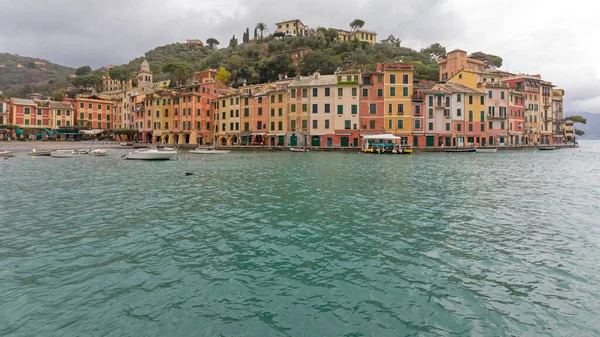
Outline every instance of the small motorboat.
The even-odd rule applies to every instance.
[[[10,157],[14,157],[16,156],[16,152],[15,151],[7,150],[0,150],[0,157],[6,157],[4,158]]]
[[[476,152],[476,149],[474,148],[465,148],[461,149],[449,149],[445,151],[448,153],[472,153]]]
[[[53,150],[42,150],[38,151],[34,149],[33,148],[31,152],[28,152],[28,156],[50,156],[52,151]]]
[[[89,151],[89,155],[96,156],[107,156],[107,154],[106,150],[102,149],[96,149]]]
[[[161,150],[156,149],[156,147],[152,147],[147,149],[139,149],[129,152],[123,156],[124,158],[130,160],[172,160],[177,153],[177,151]]]
[[[90,150],[88,149],[77,149],[72,151],[74,152],[72,153],[77,154],[89,154]]]
[[[50,155],[55,158],[72,158],[75,152],[74,150],[58,150],[56,151],[52,151]]]
[[[290,148],[290,151],[293,152],[306,152],[310,151],[308,149],[298,148]]]
[[[538,146],[538,150],[545,150],[543,151],[555,150],[555,147],[553,146]]]
[[[133,142],[122,142],[121,141],[120,146],[133,146]]]
[[[190,152],[188,153],[197,154],[227,154],[231,152],[230,150],[217,150],[213,148],[197,148],[193,150],[188,151]]]
[[[497,148],[476,148],[476,152],[479,153],[495,153],[497,152]]]

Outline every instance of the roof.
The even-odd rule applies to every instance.
[[[36,105],[36,104],[33,100],[29,99],[13,98],[11,98],[11,100],[13,104],[28,105]]]
[[[478,95],[484,94],[480,91],[478,91],[466,86],[458,84],[452,83],[445,83],[443,84],[436,84],[430,89],[423,90],[424,93],[442,93],[451,94],[455,93],[476,94],[480,94]]]
[[[295,22],[297,21],[303,24],[304,25],[300,19],[292,19],[290,20],[284,20],[280,22],[274,23],[277,25],[282,23]]]
[[[73,107],[71,103],[63,102],[50,101],[50,108],[59,109],[72,109]]]
[[[314,76],[310,76],[302,77],[298,80],[292,81],[289,86],[292,87],[306,87],[315,86],[332,85],[336,85],[336,75],[319,75],[317,80]]]

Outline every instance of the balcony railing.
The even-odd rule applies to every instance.
[[[554,119],[553,118],[552,116],[545,116],[547,117],[542,117],[542,120],[545,122],[550,122]]]
[[[507,119],[507,116],[505,115],[488,115],[488,119],[493,120],[502,120]]]

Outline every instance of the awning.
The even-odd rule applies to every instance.
[[[261,133],[251,133],[251,135],[256,136],[263,136],[267,133],[263,132]]]
[[[54,133],[50,130],[46,128],[44,129],[48,135],[53,135]]]
[[[103,133],[106,130],[102,129],[93,129],[91,130],[81,130],[80,133],[82,133],[86,135],[95,135]]]
[[[377,134],[373,135],[364,135],[363,138],[366,139],[379,139],[392,140],[399,139],[402,137],[398,137],[391,134]]]
[[[23,134],[23,131],[21,129],[17,128],[16,130],[16,134],[19,135]]]

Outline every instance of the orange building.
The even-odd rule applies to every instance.
[[[114,111],[114,101],[106,100],[96,95],[85,97],[79,97],[74,100],[75,114],[75,121],[77,126],[90,126],[92,129],[103,130],[111,129],[113,126],[111,117]]]
[[[447,54],[446,58],[441,58],[439,62],[439,71],[440,81],[446,81],[449,79],[461,70],[465,69],[473,71],[483,71],[485,67],[485,63],[482,61],[474,59],[467,57],[467,52],[459,49],[455,49]]]

